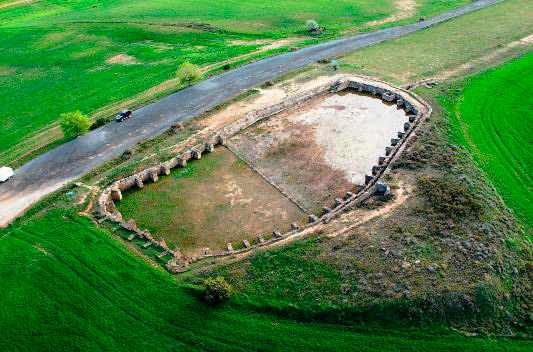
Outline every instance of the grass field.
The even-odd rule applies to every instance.
[[[233,58],[240,64],[255,57],[239,58],[281,38],[295,37],[295,45],[304,40],[305,20],[312,17],[328,29],[328,36],[336,36],[340,30],[350,28],[364,28],[367,21],[384,18],[396,12],[392,0],[337,1],[333,3],[322,0],[264,2],[257,0],[237,1],[174,1],[168,0],[146,1],[107,1],[85,0],[81,1],[44,0],[31,2],[22,2],[15,6],[0,7],[0,81],[0,103],[4,108],[0,130],[0,164],[6,164],[62,137],[55,123],[60,113],[77,109],[89,115],[102,108],[136,95],[173,78],[179,64],[187,60],[206,68]],[[417,11],[424,13],[441,12],[452,7],[464,4],[465,0],[441,1],[422,1]],[[159,94],[167,94],[181,87],[174,81],[174,87],[165,87]],[[289,49],[286,45],[260,55],[270,55]],[[130,102],[131,106],[142,103],[147,99]],[[265,41],[260,43],[249,41],[257,39]],[[149,98],[155,99],[158,94],[152,94]],[[216,26],[198,26],[199,23]],[[106,113],[110,116],[115,112],[111,110]]]
[[[505,47],[511,42],[521,39],[533,33],[533,3],[528,0],[509,0],[414,33],[408,36],[385,42],[341,57],[338,62],[347,69],[360,73],[382,77],[391,82],[402,84],[409,83],[438,74],[443,71],[456,68],[460,65],[488,54]],[[510,50],[521,52],[528,50],[526,46],[517,46]],[[533,47],[530,43],[529,50]]]
[[[476,161],[508,205],[529,228],[533,228],[533,161],[531,157],[533,153],[533,97],[527,93],[533,90],[533,78],[530,74],[533,70],[533,53],[499,67],[468,78],[452,85],[440,99],[450,112],[452,127],[452,142],[467,147]]]
[[[164,238],[171,248],[178,247],[185,255],[200,254],[205,247],[218,252],[225,249],[228,242],[232,242],[235,249],[241,247],[244,238],[253,243],[260,234],[266,239],[270,238],[273,230],[287,231],[292,222],[303,224],[307,219],[306,214],[258,175],[226,148],[217,148],[213,153],[205,154],[200,160],[189,163],[185,169],[173,170],[170,176],[161,178],[157,183],[148,184],[141,190],[134,190],[124,193],[124,199],[116,204],[125,219],[133,218],[140,227],[147,228],[157,238]]]
[[[292,321],[229,306],[210,308],[189,293],[168,274],[151,267],[129,253],[107,233],[96,229],[90,221],[55,209],[43,217],[17,229],[1,230],[0,267],[1,282],[0,311],[0,349],[25,351],[46,350],[70,350],[74,348],[85,351],[180,351],[242,351],[246,350],[277,351],[341,350],[374,351],[458,351],[525,351],[532,348],[531,342],[472,338],[442,331],[429,332],[415,329],[400,331],[373,329],[359,331],[347,326]]]

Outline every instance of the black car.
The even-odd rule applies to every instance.
[[[130,110],[124,110],[118,114],[115,118],[115,121],[120,122],[125,120],[131,117],[132,115],[132,111]]]

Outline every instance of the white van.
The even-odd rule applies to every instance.
[[[12,177],[14,173],[12,168],[4,166],[0,168],[0,183],[8,180]]]

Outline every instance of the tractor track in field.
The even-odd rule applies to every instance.
[[[135,117],[123,123],[110,123],[60,146],[32,160],[16,170],[13,178],[8,182],[0,184],[0,226],[4,226],[45,195],[56,190],[105,162],[119,156],[127,149],[142,141],[160,134],[167,130],[176,122],[188,120],[244,91],[285,73],[301,68],[317,61],[380,43],[386,40],[397,38],[447,20],[486,7],[504,0],[480,0],[423,21],[361,34],[351,37],[331,41],[271,57],[246,65],[213,77],[140,108],[134,112]]]

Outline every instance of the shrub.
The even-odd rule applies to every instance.
[[[220,303],[229,299],[231,294],[231,288],[229,284],[225,281],[224,277],[219,276],[215,278],[209,278],[204,281],[205,290],[204,297],[207,302],[214,304]]]
[[[79,136],[87,132],[91,124],[90,119],[79,111],[63,113],[60,116],[60,125],[65,137],[69,139]]]
[[[223,66],[223,70],[230,70],[231,66],[230,64],[226,64]]]
[[[187,61],[186,61],[179,66],[176,73],[177,78],[182,82],[184,82],[188,84],[189,85],[196,80],[200,78],[201,74],[201,72],[198,66]]]
[[[98,128],[106,124],[107,122],[107,120],[105,118],[101,117],[102,118],[98,118],[90,127],[90,130],[93,130]]]
[[[426,211],[445,218],[463,218],[469,216],[479,218],[483,210],[478,200],[474,197],[473,190],[468,189],[466,186],[455,181],[450,180],[444,177],[431,177],[421,177],[418,181],[418,188],[424,196],[429,206]]]
[[[306,23],[306,27],[307,25],[308,32],[314,32],[318,31],[319,28],[317,22],[314,20],[307,20]]]

